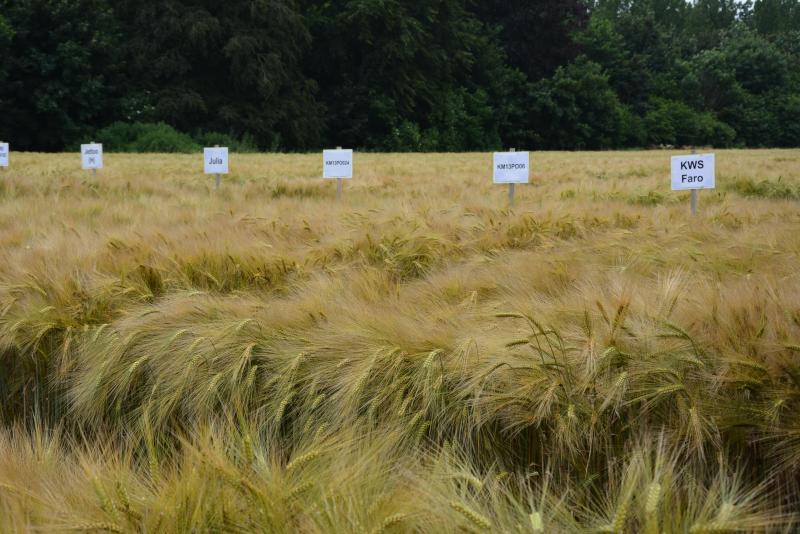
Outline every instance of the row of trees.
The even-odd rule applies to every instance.
[[[415,0],[227,0],[0,0],[0,138],[11,139],[17,149],[62,150],[114,123],[165,123],[196,138],[214,132],[251,140],[262,150],[312,150],[329,144],[380,150],[470,150],[514,146],[538,149],[590,149],[672,144],[714,144],[720,146],[800,146],[800,3],[796,0],[695,0]]]

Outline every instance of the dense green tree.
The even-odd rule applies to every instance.
[[[521,148],[604,148],[658,144],[702,144],[754,146],[800,145],[800,4],[795,0],[417,0],[231,0],[225,3],[203,0],[0,0],[0,138],[8,138],[16,149],[61,150],[103,132],[126,150],[154,147],[186,149],[213,142],[247,149],[314,150],[323,146],[346,145],[364,149],[441,151],[478,150],[515,146]],[[120,142],[119,132],[140,133],[135,141]]]
[[[686,32],[683,38],[695,44],[698,50],[714,47],[719,45],[726,31],[734,25],[741,12],[741,7],[737,0],[696,0],[687,14]]]
[[[740,83],[736,78],[735,71],[722,50],[714,49],[701,52],[691,59],[689,73],[683,78],[682,83],[685,100],[697,108],[723,114],[726,109],[731,109],[740,105],[744,97],[744,92]]]
[[[486,147],[498,143],[501,114],[492,103],[502,102],[504,91],[500,86],[510,74],[501,52],[484,26],[466,7],[464,0],[428,0],[412,3],[395,0],[335,0],[327,2],[306,2],[315,45],[308,61],[309,73],[326,89],[321,97],[326,105],[328,122],[328,139],[333,143],[380,148],[386,145],[397,146],[408,141],[411,149],[456,150]]]
[[[1,13],[0,16],[0,59],[0,81],[5,81],[8,72],[9,64],[9,56],[11,49],[11,45],[13,37],[13,31],[9,22]]]
[[[6,78],[0,86],[0,102],[4,111],[0,116],[0,132],[18,149],[56,150],[78,142],[82,136],[89,136],[96,126],[112,120],[117,110],[115,85],[122,66],[117,53],[119,41],[116,20],[106,0],[0,0],[0,10],[4,19],[0,24],[0,75]]]
[[[753,5],[752,12],[752,24],[758,32],[768,35],[773,35],[788,32],[800,28],[800,3],[796,0],[756,0]]]
[[[679,56],[676,35],[678,31],[671,23],[661,22],[656,15],[656,11],[649,2],[641,4],[628,2],[615,12],[594,17],[585,32],[577,37],[588,57],[601,64],[610,76],[610,82],[622,101],[633,108],[637,113],[644,113],[649,99],[654,93],[663,96],[671,90],[674,78],[672,72]],[[602,49],[617,48],[616,57],[608,65]]]
[[[730,37],[723,47],[726,63],[732,68],[734,77],[744,89],[752,93],[759,94],[780,90],[785,87],[789,77],[789,72],[787,59],[780,49],[770,42],[759,36],[750,32],[743,32]]]
[[[134,89],[127,103],[129,118],[139,120],[162,120],[185,131],[212,129],[240,135],[251,132],[263,148],[276,147],[301,149],[318,145],[321,113],[315,99],[316,84],[301,73],[301,62],[310,45],[310,37],[304,19],[292,0],[232,0],[222,3],[211,0],[120,0],[116,9],[126,24],[127,39],[125,49]]]
[[[574,35],[586,25],[589,17],[588,4],[582,0],[483,0],[474,3],[473,9],[481,20],[500,29],[499,35],[500,41],[506,52],[511,66],[520,70],[533,82],[552,75],[557,68],[570,62],[579,54],[579,48],[574,40]]]
[[[592,61],[602,66],[609,78],[610,85],[614,89],[621,101],[631,104],[645,100],[643,88],[651,83],[651,76],[641,55],[634,52],[627,46],[625,39],[617,30],[612,19],[601,17],[594,17],[589,24],[585,31],[576,36],[576,40],[584,53]]]
[[[6,87],[8,79],[8,71],[10,67],[10,59],[11,45],[13,37],[13,32],[7,19],[0,13],[0,87]],[[8,111],[14,103],[8,92],[0,90],[0,110],[4,113],[8,113]],[[0,119],[0,139],[11,139],[12,135],[11,124],[7,121]]]
[[[778,124],[776,135],[773,140],[777,146],[788,147],[800,147],[800,94],[788,94],[783,96],[774,102]]]
[[[533,129],[539,134],[534,144],[535,148],[578,149],[589,149],[610,148],[622,144],[621,134],[624,111],[616,95],[608,83],[608,76],[602,72],[601,66],[580,56],[576,61],[558,69],[552,79],[542,80],[535,85],[532,92],[532,117],[534,121]]]
[[[696,111],[684,103],[660,98],[653,98],[649,105],[650,109],[645,116],[644,121],[647,143],[651,145],[704,145],[708,144],[724,147],[729,146],[735,142],[736,133],[733,128],[717,119],[713,113]]]

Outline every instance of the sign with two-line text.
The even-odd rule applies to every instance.
[[[338,149],[334,150],[323,150],[323,177],[327,179],[351,179],[353,176],[353,151],[350,149]]]
[[[204,166],[205,174],[228,174],[229,170],[229,166],[228,147],[211,147],[209,148],[204,148]]]
[[[525,184],[529,183],[529,165],[530,161],[528,152],[499,152],[494,154],[493,162],[494,166],[493,179],[495,184]]]
[[[0,143],[0,167],[9,167],[9,143]]]
[[[715,189],[715,154],[696,154],[698,155],[675,156],[671,158],[671,172],[672,190]]]
[[[86,170],[95,169],[103,169],[103,148],[102,144],[94,143],[89,144],[81,144],[81,152],[82,168]]]

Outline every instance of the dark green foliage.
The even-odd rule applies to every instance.
[[[224,146],[235,152],[253,152],[258,150],[251,138],[247,136],[240,140],[228,134],[213,132],[201,132],[193,136],[187,135],[164,123],[134,123],[116,122],[98,131],[95,140],[104,144],[104,149],[109,152],[160,153],[189,153],[201,151],[203,147]]]
[[[767,35],[773,35],[785,33],[800,28],[800,4],[795,0],[756,0],[753,5],[752,18],[752,23],[759,33]]]
[[[651,191],[646,194],[642,194],[634,196],[629,199],[629,203],[636,205],[649,206],[656,206],[662,204],[665,200],[665,196],[661,193],[657,191]]]
[[[513,146],[521,148],[598,149],[655,145],[800,146],[800,8],[795,0],[697,0],[536,0],[532,1],[396,0],[232,0],[223,4],[209,0],[0,0],[0,137],[17,149],[60,150],[100,136],[98,130],[119,121],[130,125],[103,130],[121,150],[187,151],[217,143],[238,150],[310,150],[339,145],[371,150],[418,151],[486,150]],[[149,137],[137,132],[135,142],[119,140],[136,132],[149,123]]]
[[[229,134],[214,132],[200,132],[193,136],[196,142],[205,147],[219,146],[228,147],[232,152],[247,153],[257,152],[258,148],[252,135],[248,134],[244,134],[241,139],[239,139]]]
[[[784,182],[780,179],[773,181],[766,180],[758,181],[748,178],[741,178],[734,181],[731,187],[732,190],[741,195],[749,197],[758,197],[772,199],[781,199],[796,200],[800,199],[800,188],[789,183]]]
[[[97,132],[96,141],[103,143],[105,149],[110,152],[179,153],[189,153],[199,151],[202,147],[189,136],[178,131],[164,123],[151,124],[139,123],[125,123],[117,122]]]
[[[0,11],[4,19],[0,24],[0,76],[6,75],[0,86],[0,137],[11,140],[16,149],[56,150],[76,141],[81,135],[89,135],[95,127],[110,121],[116,115],[115,98],[118,89],[114,83],[121,67],[117,53],[120,42],[117,20],[106,0],[1,0]]]
[[[322,114],[315,99],[316,85],[304,75],[300,67],[311,41],[305,20],[291,0],[226,2],[187,0],[123,0],[117,3],[118,14],[125,23],[129,38],[123,52],[134,80],[136,100],[145,105],[144,118],[165,121],[186,132],[199,128],[233,133],[239,136],[248,133],[255,136],[261,148],[291,147],[300,149],[318,145]]]
[[[626,119],[624,111],[616,95],[609,85],[607,76],[600,65],[582,57],[563,68],[559,68],[552,79],[539,81],[534,87],[534,130],[543,134],[536,140],[536,144],[545,148],[567,149],[571,148],[586,149],[608,148],[621,145],[622,122]]]
[[[522,72],[533,82],[553,75],[557,68],[573,60],[579,54],[579,48],[573,35],[583,29],[589,18],[587,3],[581,0],[485,0],[475,3],[474,9],[479,18],[489,25],[500,28],[499,40],[507,54],[511,65]]]
[[[502,50],[475,14],[470,12],[464,0],[429,0],[422,2],[379,1],[367,0],[355,2],[338,0],[329,2],[305,2],[314,43],[312,54],[307,59],[309,72],[323,90],[320,96],[326,107],[328,144],[359,146],[378,149],[447,151],[486,148],[500,144],[501,108],[506,90],[502,83],[513,73],[505,64]]]
[[[477,150],[501,147],[496,120],[485,92],[481,91],[473,94],[462,88],[462,90],[445,95],[442,105],[433,110],[430,117],[431,126],[423,130],[415,123],[405,121],[391,131],[383,143],[384,148],[393,151],[441,152],[451,152],[467,150]]]
[[[6,58],[10,52],[11,42],[12,44],[13,32],[10,23],[0,13],[0,57]],[[5,83],[7,79],[9,63],[6,59],[5,61],[0,61],[0,83]]]
[[[795,147],[800,146],[800,94],[791,94],[779,98],[774,104],[777,111],[779,126],[776,144],[783,147]]]
[[[734,141],[736,133],[731,127],[717,119],[712,113],[695,111],[682,102],[660,99],[654,99],[651,104],[651,108],[644,117],[645,129],[647,133],[647,143],[653,145],[678,145],[682,146],[709,145],[724,147],[731,146]]]

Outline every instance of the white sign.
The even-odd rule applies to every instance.
[[[671,157],[672,190],[715,189],[715,154],[697,155],[677,156]]]
[[[9,167],[9,143],[0,143],[0,167]]]
[[[335,179],[342,178],[351,179],[353,175],[353,151],[350,149],[339,149],[335,150],[323,150],[323,177],[327,179]]]
[[[102,144],[82,144],[81,149],[82,169],[103,169],[103,149]]]
[[[212,148],[204,148],[204,166],[205,174],[228,174],[229,170],[228,163],[228,147],[214,147]]]
[[[529,183],[529,152],[504,152],[502,153],[494,153],[494,168],[493,179],[495,184]]]

